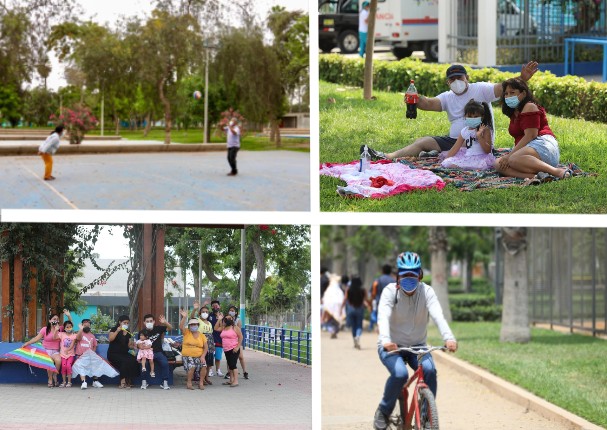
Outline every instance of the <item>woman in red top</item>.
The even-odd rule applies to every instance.
[[[496,170],[504,175],[522,178],[531,178],[549,175],[559,178],[566,178],[572,175],[571,169],[557,168],[560,156],[558,143],[548,124],[544,108],[540,106],[528,87],[525,81],[519,78],[513,78],[502,82],[503,92],[501,100],[503,113],[510,118],[509,133],[515,138],[515,145],[511,152],[496,161]]]

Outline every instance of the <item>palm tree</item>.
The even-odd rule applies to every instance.
[[[502,227],[501,232],[502,243],[506,251],[504,259],[504,287],[502,321],[500,337],[501,342],[527,343],[530,339],[530,332],[528,310],[527,254],[527,229],[523,227]]]

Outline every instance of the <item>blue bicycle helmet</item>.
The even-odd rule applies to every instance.
[[[397,265],[399,277],[401,277],[398,286],[408,293],[412,293],[417,288],[419,281],[418,277],[421,272],[421,260],[418,254],[411,252],[402,252],[397,258]],[[406,276],[411,274],[415,275],[416,277]]]

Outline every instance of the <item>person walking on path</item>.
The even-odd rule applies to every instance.
[[[388,285],[395,282],[395,279],[392,275],[392,266],[386,263],[382,268],[382,275],[375,280],[372,285],[371,292],[371,297],[372,305],[373,309],[371,313],[369,329],[370,333],[373,330],[374,326],[377,322],[377,308],[383,289]]]
[[[134,345],[131,333],[128,330],[130,321],[128,315],[121,315],[118,320],[118,324],[110,330],[108,335],[109,343],[107,354],[107,359],[120,374],[120,383],[119,388],[130,388],[134,378],[139,375],[140,367],[135,357],[128,352]]]
[[[359,276],[355,276],[351,279],[349,287],[346,290],[342,306],[342,312],[347,303],[349,304],[347,312],[347,319],[352,330],[352,334],[355,348],[360,350],[360,338],[362,334],[363,326],[363,320],[365,307],[371,310],[366,290],[362,286],[362,281]]]
[[[358,25],[359,33],[359,43],[360,47],[359,52],[360,57],[364,57],[366,51],[367,41],[368,28],[368,24],[370,4],[367,0],[362,3],[362,9],[359,15],[359,27]]]
[[[448,325],[437,297],[432,287],[422,282],[423,274],[420,258],[415,252],[403,252],[397,258],[398,271],[397,282],[387,285],[381,295],[378,311],[378,324],[379,328],[378,349],[379,358],[390,373],[386,383],[382,399],[375,413],[374,422],[374,430],[385,430],[398,397],[408,379],[407,363],[414,371],[421,364],[425,381],[435,397],[437,392],[436,368],[431,355],[426,353],[419,364],[416,355],[409,352],[389,354],[401,347],[425,346],[427,341],[427,327],[430,315],[436,324],[448,350],[453,352],[457,351],[457,342]]]
[[[167,390],[171,388],[168,384],[169,374],[169,365],[168,360],[162,348],[165,333],[173,328],[163,315],[159,315],[159,325],[155,325],[155,317],[151,314],[146,314],[144,317],[144,324],[148,334],[149,334],[148,338],[152,343],[154,362],[156,362],[160,370],[162,381],[161,388]],[[147,378],[148,372],[144,372],[142,378],[142,389],[147,388],[148,384]]]
[[[52,180],[57,179],[52,175],[53,161],[53,156],[57,151],[60,145],[60,140],[63,133],[64,128],[62,125],[58,125],[55,129],[39,147],[38,153],[44,161],[45,167],[44,180]]]
[[[227,176],[234,176],[238,174],[236,159],[237,154],[240,148],[240,141],[241,131],[235,119],[231,119],[226,129],[227,135],[227,144],[228,154],[227,156],[228,162],[231,168],[231,172]]]

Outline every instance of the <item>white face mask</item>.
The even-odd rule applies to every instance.
[[[229,315],[233,317],[236,315],[236,312],[232,311],[231,312],[230,310]]]
[[[203,312],[201,315],[203,319],[207,319],[209,314],[207,312]]]
[[[145,323],[146,328],[149,330],[153,329],[154,325],[153,323],[149,322],[147,323]]]
[[[463,80],[456,79],[450,84],[450,88],[455,94],[459,95],[463,93],[466,89],[466,84]]]
[[[128,330],[129,326],[128,324],[124,324],[121,326],[123,330]]]

